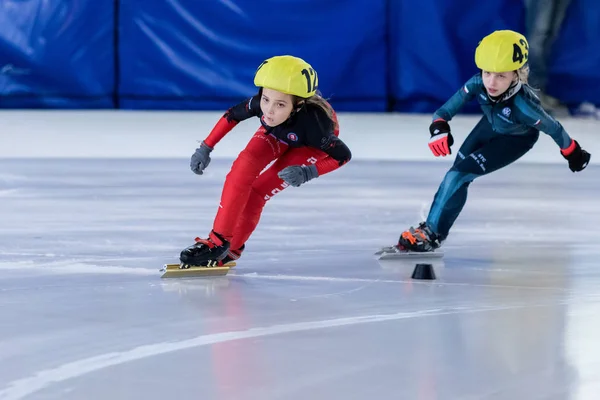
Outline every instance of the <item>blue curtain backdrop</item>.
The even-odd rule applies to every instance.
[[[319,73],[322,92],[339,111],[379,111],[430,112],[436,109],[476,71],[473,59],[474,49],[481,38],[496,29],[512,29],[524,32],[524,13],[522,0],[418,0],[131,0],[127,1],[39,0],[4,0],[0,21],[0,108],[93,108],[222,110],[255,92],[252,80],[255,69],[263,59],[279,54],[291,54],[307,59]],[[600,5],[597,0],[573,0],[551,57],[549,93],[570,104],[588,101],[600,105]],[[475,105],[469,105],[464,111],[476,111]]]

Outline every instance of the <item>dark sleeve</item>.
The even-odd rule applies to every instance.
[[[329,136],[322,138],[320,149],[329,155],[333,160],[337,161],[338,165],[340,166],[346,163],[351,159],[352,155],[350,150],[346,144],[342,140],[331,133]]]
[[[316,163],[317,169],[320,175],[330,172],[349,162],[352,156],[351,152],[347,145],[338,137],[333,132],[333,124],[319,112],[313,114],[311,120],[305,125],[307,141],[308,146],[320,149],[329,156],[321,160]]]
[[[260,98],[258,94],[232,107],[225,113],[224,117],[230,122],[240,122],[253,117],[260,115]]]

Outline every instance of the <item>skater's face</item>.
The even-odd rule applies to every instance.
[[[517,79],[517,75],[514,71],[497,73],[485,71],[483,70],[482,75],[483,82],[488,94],[493,97],[499,96],[506,92],[513,82]]]
[[[274,127],[279,125],[288,119],[294,107],[293,98],[292,96],[272,89],[264,88],[262,90],[262,95],[260,105],[263,115],[263,122],[270,127]]]

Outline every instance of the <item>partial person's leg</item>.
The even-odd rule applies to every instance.
[[[553,25],[553,17],[554,13],[553,0],[525,0],[526,26],[526,37],[529,43],[528,62],[530,69],[529,84],[545,93],[547,81],[547,68],[549,53],[548,55],[549,48],[547,45],[551,36]]]

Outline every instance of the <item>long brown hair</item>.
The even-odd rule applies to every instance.
[[[308,98],[302,98],[298,96],[294,96],[294,104],[297,105],[304,101],[305,105],[310,105],[318,107],[326,114],[335,130],[338,128],[337,120],[334,116],[333,109],[326,99],[325,99],[318,93]]]

